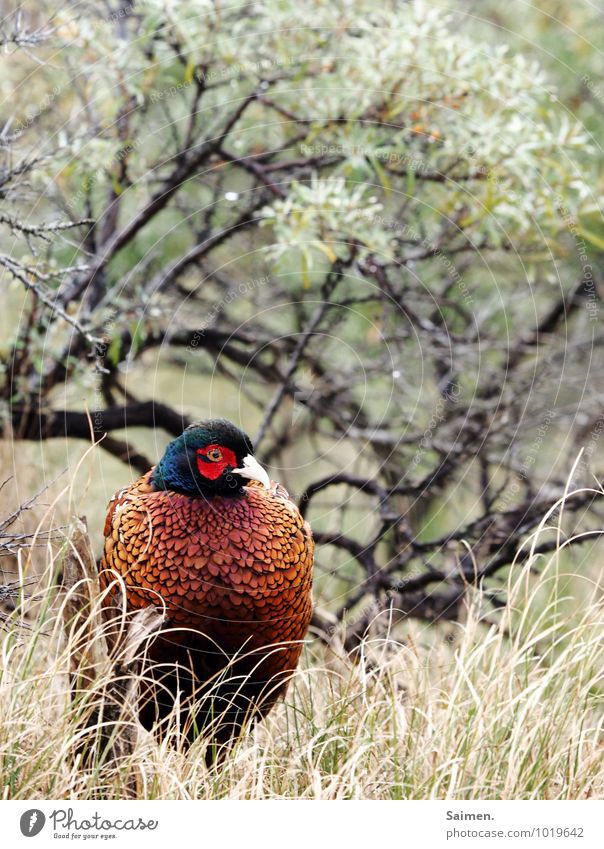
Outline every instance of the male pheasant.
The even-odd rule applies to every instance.
[[[314,546],[311,531],[283,487],[270,481],[266,472],[254,458],[250,438],[230,422],[218,418],[193,425],[168,445],[160,462],[136,482],[114,494],[105,523],[105,546],[100,566],[101,584],[114,597],[125,587],[126,605],[130,612],[151,605],[164,607],[168,624],[150,645],[139,717],[145,728],[161,728],[170,715],[179,715],[181,727],[189,740],[204,732],[220,745],[236,735],[245,719],[265,716],[285,689],[298,663],[311,614],[311,589]]]

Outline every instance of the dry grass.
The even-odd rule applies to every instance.
[[[68,671],[78,638],[74,632],[66,639],[61,622],[62,598],[50,592],[62,553],[50,552],[37,601],[24,601],[2,637],[2,683],[0,691],[0,727],[1,785],[4,798],[120,798],[126,794],[129,775],[136,774],[139,798],[215,799],[458,798],[602,798],[604,794],[604,613],[601,587],[563,569],[564,542],[548,560],[526,557],[509,571],[509,604],[496,625],[480,622],[481,598],[477,591],[470,594],[464,624],[427,627],[408,621],[396,633],[365,641],[363,662],[354,664],[313,642],[308,646],[304,662],[286,699],[263,724],[245,734],[223,764],[207,769],[201,740],[187,753],[167,739],[160,743],[141,730],[134,751],[119,763],[100,757],[85,770],[74,755],[87,732],[81,730],[91,695],[71,704],[68,689]],[[535,538],[552,532],[546,516]],[[27,573],[27,553],[23,551],[20,569]],[[107,683],[100,678],[97,695]]]

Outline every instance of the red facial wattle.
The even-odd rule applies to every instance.
[[[217,480],[224,472],[228,468],[233,469],[237,467],[237,459],[235,453],[230,449],[217,444],[212,444],[197,450],[197,465],[199,473],[205,478],[211,480]],[[211,459],[213,453],[219,451],[222,457],[217,460]]]

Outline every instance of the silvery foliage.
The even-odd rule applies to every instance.
[[[556,248],[556,235],[567,226],[559,208],[563,198],[567,218],[578,216],[590,193],[581,166],[587,143],[579,127],[567,117],[545,75],[534,62],[477,40],[442,10],[420,0],[375,4],[366,0],[340,0],[327,4],[298,4],[281,0],[220,6],[211,2],[144,0],[131,10],[138,18],[137,39],[127,38],[115,49],[115,20],[70,22],[72,45],[87,50],[93,41],[99,57],[90,68],[100,114],[108,124],[117,115],[116,78],[124,92],[164,110],[173,122],[184,116],[194,72],[205,75],[204,117],[209,135],[214,123],[246,94],[270,81],[270,100],[284,111],[281,119],[259,101],[245,114],[233,145],[238,156],[250,156],[260,148],[282,146],[294,133],[294,115],[309,128],[302,150],[292,141],[291,155],[314,155],[332,162],[328,173],[287,187],[287,197],[271,204],[263,213],[276,239],[269,252],[275,260],[295,247],[304,267],[342,255],[350,240],[391,262],[401,253],[393,218],[404,223],[401,206],[415,223],[412,233],[439,244],[445,226],[451,244],[462,238],[477,245]],[[85,156],[78,160],[78,141],[74,141],[72,168],[100,169],[115,157],[121,143],[109,132],[106,138],[85,141]],[[145,144],[132,157],[142,188],[148,178]],[[176,61],[171,43],[176,40],[186,63]],[[158,128],[150,127],[150,151]],[[143,61],[152,47],[153,61]]]

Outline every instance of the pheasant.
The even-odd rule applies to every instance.
[[[264,717],[286,689],[299,660],[312,609],[311,590],[314,546],[311,531],[282,485],[271,482],[265,469],[254,459],[251,439],[228,420],[216,419],[192,425],[167,446],[161,461],[133,484],[117,492],[111,500],[104,529],[105,543],[100,568],[101,587],[107,590],[107,604],[124,592],[129,612],[151,605],[164,607],[168,623],[149,646],[140,706],[140,719],[144,727],[161,731],[176,708],[185,739],[191,741],[201,733],[222,746],[235,738],[245,720]]]

